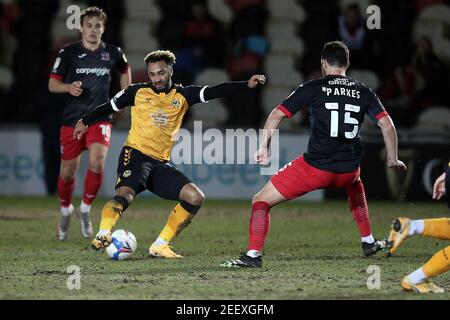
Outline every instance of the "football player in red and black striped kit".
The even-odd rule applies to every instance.
[[[376,240],[372,235],[368,208],[363,184],[360,177],[360,163],[363,156],[362,143],[359,132],[366,113],[381,129],[387,150],[387,167],[406,170],[405,164],[398,159],[398,142],[395,126],[375,93],[363,83],[346,76],[346,71],[349,65],[349,51],[345,44],[338,41],[325,43],[321,57],[321,63],[323,78],[307,82],[299,86],[283,103],[273,110],[266,121],[265,134],[256,155],[257,162],[262,165],[267,165],[269,157],[269,147],[273,129],[277,129],[282,119],[291,117],[305,106],[309,109],[311,124],[311,134],[306,152],[280,169],[253,199],[249,230],[249,242],[247,250],[240,258],[223,262],[222,267],[262,267],[261,255],[270,224],[269,209],[278,204],[301,196],[312,191],[329,187],[345,188],[350,209],[359,229],[364,256],[369,256],[384,248],[385,242]]]
[[[50,75],[49,86],[49,92],[65,94],[65,103],[63,113],[62,126],[60,132],[61,156],[61,168],[58,180],[58,189],[61,217],[58,227],[57,234],[59,240],[66,240],[71,216],[74,210],[72,203],[72,196],[75,185],[75,177],[80,161],[81,153],[87,149],[89,154],[89,166],[85,176],[83,197],[79,209],[81,224],[81,232],[84,238],[92,237],[92,226],[89,216],[91,205],[97,194],[102,182],[105,161],[110,141],[112,116],[105,116],[101,121],[90,127],[84,138],[80,140],[73,138],[73,129],[77,121],[97,106],[109,100],[109,90],[112,73],[116,71],[121,72],[120,83],[121,89],[126,88],[131,82],[131,71],[124,54],[119,47],[106,43],[101,40],[107,18],[106,14],[100,9],[96,7],[89,7],[81,13],[80,20],[81,41],[70,44],[61,49],[57,57]]]

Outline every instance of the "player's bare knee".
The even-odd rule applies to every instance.
[[[205,198],[205,197],[204,193],[200,190],[196,190],[192,192],[191,192],[187,198],[187,202],[191,204],[192,205],[199,207],[202,205]]]
[[[89,170],[95,173],[102,173],[104,170],[105,163],[104,162],[105,159],[103,158],[99,158],[101,159],[97,159],[90,161],[89,166]]]
[[[74,180],[75,175],[74,174],[70,174],[61,172],[60,176],[61,180],[65,182],[69,182],[73,180]]]
[[[60,177],[64,182],[68,182],[73,180],[75,177],[76,172],[76,168],[68,167],[66,168],[62,168],[60,172]]]
[[[199,207],[201,206],[205,198],[205,196],[203,192],[196,185],[192,183],[187,183],[189,184],[184,185],[181,191],[179,196],[179,200],[186,202],[194,206]]]

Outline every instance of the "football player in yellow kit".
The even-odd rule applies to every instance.
[[[409,237],[413,235],[421,235],[438,239],[450,240],[450,218],[445,218],[414,220],[404,217],[400,217],[393,221],[392,228],[388,237],[387,245],[388,243],[387,255],[389,256],[397,251],[400,245]],[[447,247],[439,251],[421,267],[403,278],[401,281],[401,285],[404,290],[422,293],[441,293],[445,290],[435,284],[429,279],[450,270],[450,246]],[[450,185],[450,162],[447,171],[437,178],[434,184],[433,191],[433,199],[439,200],[444,196]],[[448,203],[450,203],[450,197],[447,192],[446,198]]]
[[[179,201],[172,211],[165,226],[159,236],[149,248],[149,255],[168,258],[184,258],[172,251],[168,243],[189,224],[201,206],[205,196],[202,191],[183,174],[169,163],[174,135],[178,132],[187,109],[197,103],[231,95],[254,88],[265,83],[265,77],[261,75],[254,75],[247,81],[227,82],[212,86],[183,86],[172,84],[173,67],[176,57],[171,51],[158,50],[148,54],[145,58],[150,82],[133,84],[118,93],[108,102],[98,107],[78,121],[73,136],[81,139],[88,126],[94,123],[103,116],[131,106],[131,127],[119,158],[115,197],[104,206],[99,231],[90,245],[97,250],[107,246],[111,243],[111,230],[138,193],[147,190],[165,199]]]

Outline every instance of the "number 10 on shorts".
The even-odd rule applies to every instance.
[[[100,126],[102,133],[103,137],[104,136],[105,141],[109,141],[110,140],[111,132],[111,127],[108,125],[103,124],[101,125]]]

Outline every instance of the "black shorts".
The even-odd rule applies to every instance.
[[[160,161],[148,156],[133,148],[125,146],[120,153],[117,174],[117,180],[115,189],[124,186],[132,188],[138,194],[146,189],[155,194],[165,199],[172,200],[179,200],[179,195],[183,186],[192,182],[184,174],[172,166],[167,162]]]

